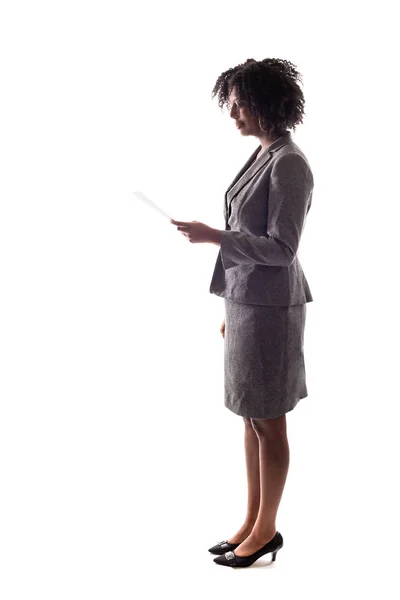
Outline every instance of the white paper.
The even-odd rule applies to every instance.
[[[144,202],[151,208],[152,208],[161,214],[169,220],[172,218],[161,208],[141,192],[137,191],[132,194],[137,198],[138,198]]]

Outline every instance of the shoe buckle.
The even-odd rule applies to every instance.
[[[228,562],[231,566],[236,566],[236,558],[234,553],[235,552],[229,551],[225,553],[225,557]]]

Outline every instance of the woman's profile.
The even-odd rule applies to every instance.
[[[304,354],[304,335],[307,303],[314,301],[297,254],[307,214],[311,205],[314,181],[311,168],[304,154],[294,141],[290,131],[303,121],[305,100],[300,84],[301,76],[292,63],[281,59],[268,58],[260,61],[251,59],[222,73],[215,83],[212,96],[217,96],[220,108],[226,107],[241,136],[255,136],[260,143],[226,191],[224,207],[225,230],[218,230],[198,222],[171,221],[191,242],[212,243],[220,246],[209,291],[224,299],[225,317],[220,330],[224,338],[224,374],[225,406],[243,419],[248,498],[247,510],[241,525],[230,537],[209,548],[217,564],[234,567],[248,567],[264,554],[271,553],[273,561],[283,545],[283,537],[276,527],[276,518],[289,467],[289,448],[286,429],[286,413],[294,409],[299,400],[307,396]]]

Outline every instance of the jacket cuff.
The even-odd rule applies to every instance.
[[[221,259],[224,269],[226,270],[235,266],[237,266],[237,262],[235,260],[235,254],[233,248],[231,232],[228,230],[221,230],[220,246],[221,252]]]

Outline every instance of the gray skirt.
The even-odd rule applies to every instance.
[[[238,415],[251,418],[275,418],[292,410],[300,399],[307,397],[307,393],[304,353],[304,334],[306,314],[306,304],[287,306],[268,306],[238,303],[225,298],[224,377],[225,398],[224,403],[227,408]]]

